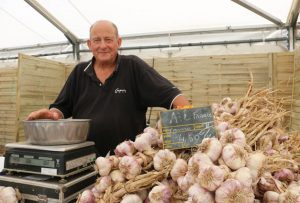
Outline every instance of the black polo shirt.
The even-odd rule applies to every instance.
[[[146,115],[147,107],[163,107],[169,109],[173,99],[181,93],[177,88],[166,79],[159,74],[142,60],[136,56],[129,56],[119,55],[117,61],[117,66],[111,76],[102,84],[96,76],[93,66],[94,62],[94,58],[87,62],[79,63],[71,73],[59,95],[54,103],[50,105],[50,108],[57,108],[63,113],[65,118],[73,117],[75,119],[92,119],[88,139],[95,142],[100,155],[103,156],[110,150],[114,149],[116,145],[125,140],[130,139],[134,141],[136,135],[142,132],[146,125]]]

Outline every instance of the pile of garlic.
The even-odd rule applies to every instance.
[[[149,127],[133,141],[128,140],[121,143],[116,147],[114,156],[104,157],[98,157],[95,163],[100,176],[91,190],[84,191],[78,199],[78,203],[109,202],[136,203],[166,203],[171,202],[202,203],[234,203],[238,202],[243,203],[259,202],[270,203],[293,203],[300,202],[300,180],[298,162],[292,158],[296,157],[289,151],[291,147],[291,137],[277,126],[266,125],[263,133],[256,132],[261,137],[255,136],[255,146],[250,146],[249,140],[252,144],[254,139],[248,139],[247,123],[240,128],[234,125],[236,116],[247,115],[250,111],[246,108],[242,108],[240,103],[227,97],[218,104],[212,105],[217,133],[216,137],[203,139],[201,144],[196,149],[187,149],[171,151],[167,149],[161,149],[162,145],[161,129],[156,129]],[[267,136],[274,131],[276,136]],[[256,119],[265,122],[262,118],[247,118]],[[134,184],[139,185],[132,190]]]

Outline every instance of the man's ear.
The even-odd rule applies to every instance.
[[[122,43],[122,38],[119,37],[118,40],[118,48],[120,48]]]
[[[89,39],[87,40],[87,44],[89,48],[90,50],[91,48],[91,40]]]

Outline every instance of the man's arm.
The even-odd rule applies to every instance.
[[[174,108],[177,108],[179,106],[183,107],[184,106],[189,106],[190,104],[186,97],[185,97],[181,94],[177,96],[176,96],[172,102],[171,106]]]

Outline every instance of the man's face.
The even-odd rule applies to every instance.
[[[103,63],[105,64],[109,63],[113,63],[115,61],[118,51],[119,46],[120,48],[121,42],[121,38],[118,37],[114,28],[110,23],[105,22],[101,22],[99,23],[94,25],[91,30],[90,33],[90,38],[87,43],[89,48],[92,52],[97,62]]]

